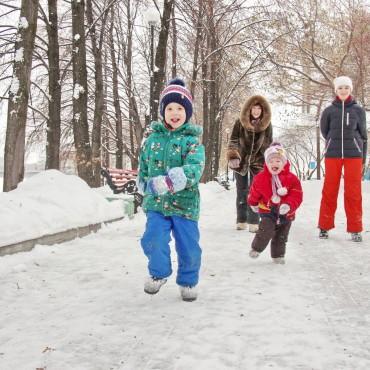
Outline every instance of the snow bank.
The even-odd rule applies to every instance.
[[[66,175],[56,170],[47,170],[32,177],[19,184],[18,188],[10,192],[0,194],[0,206],[1,210],[0,221],[0,246],[7,245],[67,230],[72,228],[85,226],[117,218],[123,216],[122,202],[108,202],[103,195],[88,186],[83,180],[76,176]]]

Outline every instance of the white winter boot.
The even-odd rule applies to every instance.
[[[148,293],[149,294],[156,294],[160,290],[161,286],[165,284],[167,280],[168,279],[155,278],[157,277],[149,276],[145,282],[144,287],[144,292]]]
[[[239,230],[246,230],[248,225],[246,222],[240,222],[236,224],[236,229]]]
[[[276,264],[285,264],[285,260],[284,257],[278,257],[276,258],[272,258],[273,262]]]
[[[249,253],[249,256],[254,259],[258,258],[260,253],[257,251],[253,249],[251,249]]]
[[[249,224],[248,228],[250,233],[257,233],[259,226],[258,224]]]
[[[191,287],[189,286],[180,286],[180,293],[183,301],[191,302],[197,299],[197,290],[196,286]]]

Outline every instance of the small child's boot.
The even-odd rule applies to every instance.
[[[167,279],[163,278],[158,278],[151,276],[149,276],[144,285],[144,292],[148,294],[154,294],[158,293],[162,285],[163,285],[166,283]]]
[[[257,251],[253,249],[251,249],[249,253],[249,256],[254,259],[258,258],[260,253]]]
[[[259,229],[259,225],[257,224],[249,224],[248,227],[250,233],[257,233],[258,229]]]
[[[272,258],[273,262],[276,264],[285,264],[285,260],[284,257],[275,257],[277,258]]]
[[[183,301],[192,302],[190,301],[195,301],[197,298],[197,290],[196,286],[190,287],[192,286],[180,286],[180,293]]]
[[[236,229],[239,230],[246,230],[248,225],[246,222],[238,222],[236,225]]]

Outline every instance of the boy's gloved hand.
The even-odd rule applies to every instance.
[[[282,215],[284,215],[288,213],[290,209],[290,206],[287,204],[284,203],[280,205],[279,212]]]
[[[164,175],[154,177],[149,180],[147,186],[147,191],[155,195],[162,195],[168,192],[174,193],[182,190],[185,188],[187,181],[186,175],[184,173],[182,167],[174,167],[169,170],[167,176],[162,176]]]
[[[138,176],[136,180],[136,185],[138,189],[138,192],[143,195],[145,194],[145,191],[146,183]]]
[[[229,160],[228,164],[229,168],[234,169],[239,167],[240,165],[240,159],[237,158]]]
[[[256,206],[250,206],[250,208],[251,208],[253,212],[258,213],[259,211],[259,206],[258,205]]]

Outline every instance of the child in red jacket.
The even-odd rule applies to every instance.
[[[265,249],[271,240],[271,257],[275,263],[284,264],[284,260],[286,245],[291,224],[295,217],[295,212],[302,202],[303,195],[300,181],[294,174],[290,172],[290,166],[284,148],[278,143],[272,143],[270,147],[266,150],[264,155],[265,159],[264,169],[254,177],[247,201],[251,208],[260,215],[260,220],[259,227],[251,246],[252,248],[249,254],[251,258],[257,258],[261,252]]]

